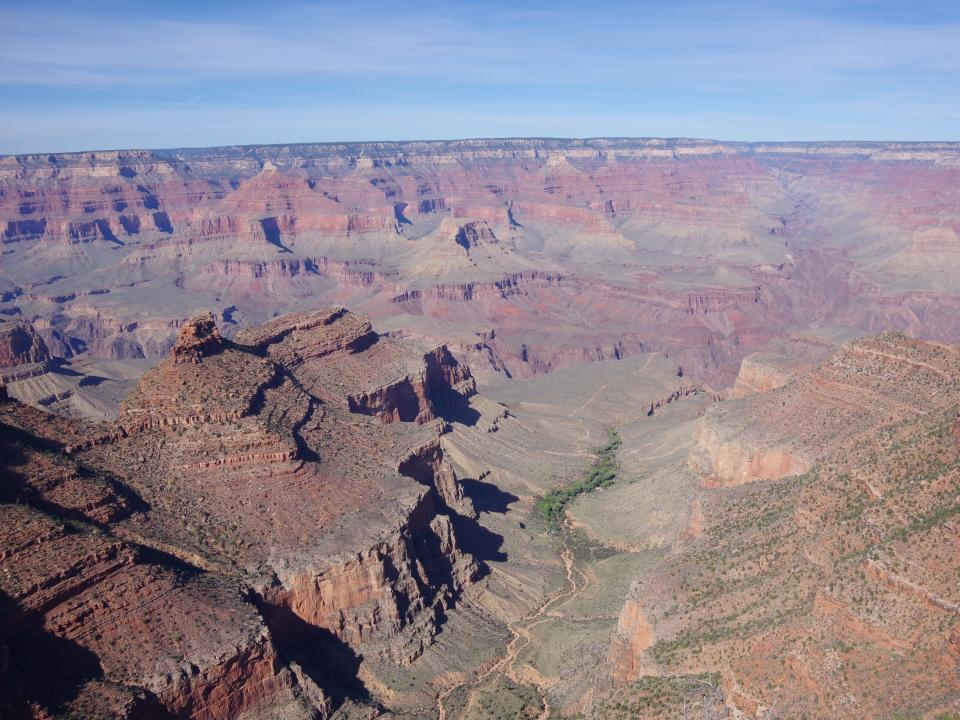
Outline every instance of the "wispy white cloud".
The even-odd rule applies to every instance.
[[[4,5],[0,21],[7,31],[0,47],[0,83],[61,85],[170,83],[187,84],[202,79],[237,79],[253,77],[355,77],[367,75],[523,84],[593,83],[620,86],[672,79],[703,87],[716,82],[823,83],[843,75],[909,70],[925,75],[956,75],[960,70],[960,23],[902,27],[873,21],[837,19],[775,6],[726,2],[680,6],[673,10],[654,9],[651,4],[611,3],[557,10],[521,11],[494,7],[466,12],[456,4],[411,11],[395,5],[336,4],[287,8],[258,21],[211,19],[175,20],[84,9]]]
[[[0,9],[0,103],[6,150],[44,146],[41,132],[89,147],[115,130],[113,146],[133,136],[111,118],[133,119],[143,109],[143,145],[164,145],[172,127],[185,127],[182,144],[206,142],[206,134],[187,120],[200,112],[216,127],[228,122],[249,141],[263,141],[265,132],[309,132],[308,140],[333,137],[339,128],[381,137],[517,134],[601,134],[612,131],[654,134],[664,121],[678,124],[674,133],[731,137],[724,127],[760,131],[772,123],[806,136],[857,129],[891,135],[943,132],[943,119],[960,112],[960,14],[916,9],[908,23],[891,3],[885,13],[849,12],[846,4],[820,0],[805,2],[640,2],[553,3],[519,6],[509,3],[328,3],[284,5],[270,11],[237,5],[237,11],[164,13],[116,0],[109,4],[5,2]],[[303,118],[319,113],[311,123],[289,116],[293,109]]]

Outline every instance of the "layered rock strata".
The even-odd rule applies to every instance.
[[[102,360],[166,357],[181,325],[197,307],[212,307],[227,337],[246,326],[323,302],[362,307],[369,315],[459,349],[476,332],[496,327],[497,340],[463,355],[482,372],[527,377],[572,364],[656,351],[668,353],[698,378],[716,385],[732,383],[742,358],[757,351],[782,352],[784,343],[819,343],[891,327],[929,338],[956,341],[960,255],[957,251],[959,149],[951,143],[750,144],[692,140],[622,139],[566,140],[519,139],[246,147],[16,156],[0,159],[0,239],[4,248],[4,271],[0,280],[0,313],[31,322],[54,356],[83,355]]]
[[[22,686],[8,701],[26,718],[64,710],[101,716],[220,719],[269,712],[287,717],[323,717],[346,696],[364,697],[356,671],[362,656],[405,665],[420,655],[438,631],[441,616],[476,575],[478,565],[459,548],[453,515],[474,513],[439,445],[437,418],[473,389],[469,372],[442,349],[427,355],[372,332],[366,320],[338,308],[281,318],[229,340],[221,337],[211,316],[203,314],[182,327],[170,358],[145,374],[116,421],[95,426],[59,419],[10,400],[2,404],[6,482],[0,512],[9,514],[0,554],[5,567],[3,641],[14,653],[26,637],[71,649],[83,671],[57,680],[39,656],[29,655],[3,681]],[[414,417],[370,417],[352,412],[348,398],[355,387],[391,386],[401,368],[420,389]]]

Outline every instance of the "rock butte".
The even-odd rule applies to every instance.
[[[949,143],[721,143],[695,140],[517,139],[101,152],[0,158],[0,663],[0,716],[224,719],[487,717],[681,718],[715,711],[727,717],[949,717],[960,712],[959,507],[960,398],[960,146]],[[586,474],[611,427],[619,432],[615,480],[565,503],[560,532],[544,524],[536,500]]]

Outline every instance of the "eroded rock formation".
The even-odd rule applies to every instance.
[[[204,358],[222,351],[223,343],[213,313],[207,312],[193,318],[181,328],[177,341],[173,348],[171,357],[175,363],[191,362],[198,363]]]
[[[1,643],[9,654],[30,643],[36,647],[8,671],[7,709],[30,717],[64,711],[90,716],[223,719],[269,712],[287,717],[322,717],[360,685],[355,668],[361,655],[403,665],[418,657],[436,634],[442,615],[477,574],[477,563],[459,547],[452,514],[473,515],[438,442],[432,411],[473,390],[468,371],[442,349],[426,356],[372,332],[367,320],[339,308],[278,319],[229,341],[222,339],[212,316],[203,314],[184,326],[169,358],[144,375],[116,421],[92,426],[52,416],[9,400],[0,405],[5,480],[0,505],[7,530],[0,539]],[[390,387],[400,367],[419,381],[423,412],[387,425],[352,411],[348,399],[355,386]],[[59,645],[64,663],[77,666],[61,676],[44,664],[45,648]]]
[[[0,326],[0,379],[5,382],[23,379],[43,372],[45,363],[50,359],[50,354],[44,341],[29,324],[18,322],[2,322]]]

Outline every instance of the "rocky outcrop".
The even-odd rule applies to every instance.
[[[762,353],[755,353],[744,358],[730,394],[731,399],[741,398],[756,393],[768,392],[784,385],[803,369],[799,363],[783,356],[778,356]]]
[[[390,384],[368,391],[347,395],[348,408],[351,412],[373,416],[383,423],[400,422],[414,422],[423,423],[434,419],[434,412],[422,382],[416,382],[407,376]]]
[[[391,302],[396,303],[418,302],[426,300],[440,300],[469,301],[490,296],[505,298],[515,294],[522,294],[527,284],[549,285],[560,285],[564,279],[561,275],[533,271],[529,273],[517,273],[508,275],[501,279],[489,282],[475,282],[448,285],[444,284],[432,286],[427,290],[416,290],[406,291],[391,298]]]
[[[236,259],[216,260],[203,267],[201,271],[204,275],[227,278],[238,277],[254,280],[273,281],[281,281],[310,275],[335,279],[341,286],[364,288],[396,282],[396,273],[377,269],[378,265],[374,260],[342,261],[325,257],[318,258],[296,258],[267,261],[248,261]]]
[[[198,363],[205,357],[218,353],[223,349],[223,342],[212,313],[207,312],[197,316],[192,319],[180,329],[177,341],[172,350],[172,358],[174,363],[183,363],[187,362]]]
[[[704,423],[698,437],[698,453],[705,458],[705,463],[699,466],[703,476],[702,485],[709,488],[732,487],[760,480],[775,480],[792,475],[801,474],[809,470],[811,462],[795,451],[784,448],[752,447],[748,438],[727,438],[714,427]]]
[[[183,326],[169,358],[144,375],[116,421],[93,426],[63,421],[13,401],[0,404],[0,443],[16,484],[0,493],[0,515],[9,514],[0,537],[0,567],[17,570],[0,577],[0,590],[11,597],[18,613],[39,613],[52,636],[78,645],[113,678],[123,676],[122,698],[144,696],[160,714],[209,720],[264,714],[295,707],[300,716],[325,717],[346,688],[359,688],[359,657],[403,665],[418,659],[440,629],[443,617],[478,574],[478,563],[461,549],[456,526],[475,514],[439,444],[440,424],[396,422],[390,430],[348,407],[354,384],[376,384],[399,370],[417,386],[424,411],[430,414],[473,389],[472,375],[443,347],[425,355],[373,332],[368,321],[339,307],[279,319],[240,334],[236,343],[222,339],[211,314],[201,314]],[[94,670],[74,711],[104,714],[98,676]],[[43,677],[43,666],[28,658],[23,664],[32,677]],[[73,531],[52,517],[79,523]]]
[[[407,376],[373,390],[348,395],[347,400],[349,411],[373,416],[385,423],[401,421],[423,423],[433,420],[446,414],[456,414],[465,399],[475,392],[476,384],[468,368],[457,361],[444,345],[423,356],[425,366],[423,371],[415,376]]]
[[[312,270],[312,264],[309,260],[291,259],[267,262],[255,262],[236,260],[222,260],[211,263],[203,268],[202,273],[210,275],[235,276],[241,276],[253,279],[289,279]]]
[[[653,644],[653,631],[645,617],[640,601],[629,597],[620,612],[616,632],[610,646],[608,657],[611,667],[611,674],[615,683],[624,684],[633,682],[643,674],[642,654]]]
[[[192,668],[173,677],[164,678],[164,682],[152,688],[174,716],[200,720],[224,720],[237,717],[260,708],[269,708],[272,701],[294,695],[294,688],[301,692],[291,671],[283,667],[268,636],[264,634],[253,643],[226,657],[218,664],[206,669]],[[322,717],[329,709],[329,700],[321,696],[311,703],[313,712]],[[316,694],[312,687],[311,694]]]
[[[458,227],[454,237],[454,241],[468,252],[473,248],[475,248],[484,243],[497,243],[498,241],[493,231],[486,222],[487,221],[479,221],[464,223]]]
[[[0,326],[0,371],[5,376],[18,366],[22,366],[42,364],[50,359],[49,352],[43,340],[28,323],[20,322],[2,322]]]
[[[667,395],[651,402],[647,411],[647,416],[653,416],[658,410],[663,408],[679,399],[693,395],[703,390],[702,386],[695,384],[682,384]]]
[[[101,533],[69,529],[49,515],[66,511],[48,494],[29,495],[25,505],[0,505],[0,514],[10,529],[0,537],[0,566],[4,567],[0,584],[0,648],[14,648],[19,657],[0,707],[12,717],[46,717],[41,708],[89,717],[166,717],[226,720],[245,712],[268,711],[271,706],[294,700],[301,692],[289,672],[283,670],[264,624],[228,580],[198,577],[149,559],[145,551]],[[41,514],[29,506],[41,503],[47,512]]]
[[[6,227],[2,236],[2,243],[4,244],[28,240],[33,240],[41,238],[45,234],[47,221],[42,218],[38,220],[11,220],[7,222]]]
[[[373,343],[377,339],[368,319],[348,312],[345,308],[339,307],[326,310],[283,317],[254,328],[245,329],[238,337],[238,341],[260,351],[267,351],[271,346],[279,344],[287,338],[295,335],[298,348],[305,354],[297,353],[290,360],[299,361],[322,358],[339,351],[351,352]],[[307,332],[315,329],[323,332]]]
[[[476,382],[468,366],[459,362],[444,344],[424,355],[425,370],[423,376],[425,385],[434,405],[442,410],[455,411],[463,399],[476,393]]]
[[[440,613],[449,607],[475,575],[477,566],[459,550],[450,518],[437,512],[433,493],[425,492],[408,517],[375,546],[361,550],[345,561],[294,574],[279,587],[265,589],[262,596],[271,629],[281,637],[296,633],[300,622],[328,631],[338,640],[364,653],[404,665],[418,658],[437,632]]]
[[[405,459],[401,461],[397,468],[399,473],[415,480],[419,483],[432,489],[435,494],[435,500],[438,506],[472,518],[476,514],[468,498],[464,496],[453,469],[446,460],[438,440],[432,440],[412,450]]]

